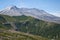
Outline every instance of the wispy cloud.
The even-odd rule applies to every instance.
[[[54,12],[50,13],[50,14],[60,17],[60,11],[56,12]]]
[[[20,7],[26,7],[28,5],[25,5],[22,1],[20,4]]]

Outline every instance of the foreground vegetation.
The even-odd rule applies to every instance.
[[[11,30],[10,31],[6,30],[1,30],[0,28],[0,40],[47,40],[49,39],[38,36],[29,34],[23,32],[19,32]]]

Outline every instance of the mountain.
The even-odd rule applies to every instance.
[[[48,13],[43,10],[41,10],[34,8],[18,8],[15,6],[11,6],[4,9],[5,10],[0,11],[0,14],[12,16],[19,16],[23,15],[27,16],[31,16],[38,19],[50,22],[60,23],[60,17],[57,17]]]
[[[0,12],[0,13],[6,15],[15,16],[20,15],[20,12],[18,11],[19,9],[15,6],[11,6],[6,8],[4,8],[6,9]]]
[[[18,8],[15,6],[11,6],[4,9],[5,10],[0,11],[0,40],[60,40],[60,18],[55,16],[48,13],[43,10],[41,10],[34,8]]]

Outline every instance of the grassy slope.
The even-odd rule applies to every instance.
[[[33,34],[35,35],[39,35],[44,37],[53,38],[57,38],[57,35],[59,39],[60,37],[60,24],[57,24],[52,22],[48,22],[40,20],[30,17],[23,16],[19,16],[17,17],[13,17],[18,20],[20,21],[15,23],[17,24],[16,25],[18,29],[16,30],[20,31]]]
[[[12,26],[8,23],[7,22],[9,21],[10,22],[14,22],[12,21],[13,19],[13,18],[9,16],[4,15],[0,15],[0,29],[7,29],[7,30],[12,28]],[[7,21],[7,20],[8,20],[8,21]]]
[[[2,15],[6,20],[6,21],[10,22],[14,22],[16,19],[15,20],[12,16]]]
[[[49,40],[49,39],[38,36],[25,33],[21,32],[12,31],[0,30],[0,39],[5,40]],[[2,31],[2,32],[1,33],[1,31]]]
[[[0,22],[1,23],[8,22],[15,22],[15,26],[16,25],[18,29],[17,30],[19,31],[28,33],[41,36],[48,38],[53,38],[57,36],[59,37],[56,39],[59,39],[60,38],[60,24],[53,23],[51,22],[47,22],[40,20],[34,18],[29,16],[29,17],[22,15],[24,16],[18,16],[12,17],[4,15],[0,15],[3,17],[1,21]],[[13,27],[11,25],[7,25],[9,26],[1,24],[0,24],[0,28],[3,29],[11,29]],[[59,36],[58,36],[58,35],[59,35]]]

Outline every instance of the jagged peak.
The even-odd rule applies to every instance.
[[[14,9],[18,9],[18,7],[14,6],[9,6],[5,9],[9,10]]]

